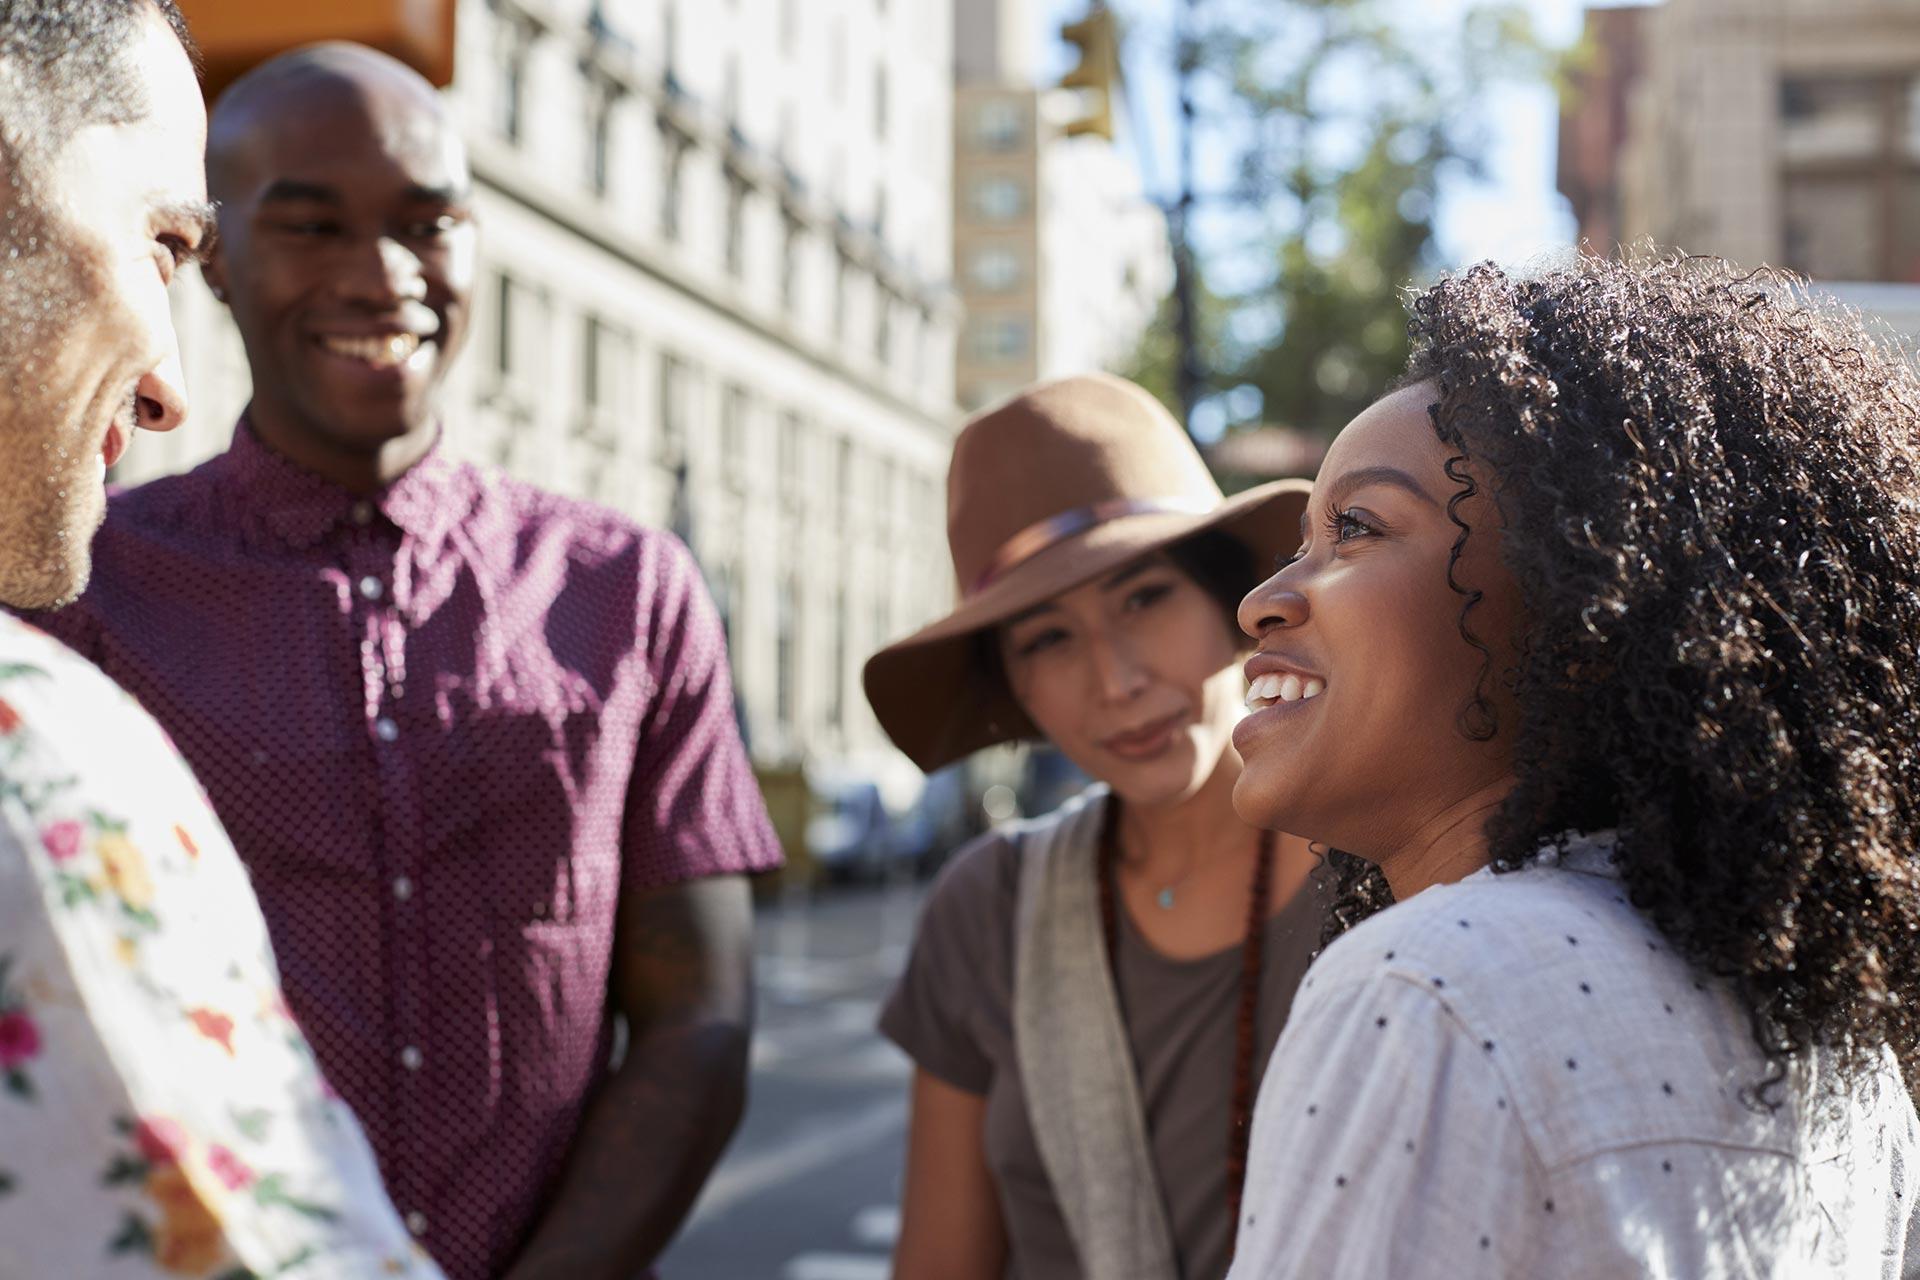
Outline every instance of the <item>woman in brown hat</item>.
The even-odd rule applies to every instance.
[[[1229,1263],[1254,1087],[1320,935],[1323,913],[1307,881],[1316,859],[1301,840],[1248,827],[1230,804],[1241,766],[1230,737],[1244,711],[1243,640],[1233,623],[1236,604],[1275,557],[1298,544],[1305,485],[1283,481],[1225,500],[1183,432],[1144,390],[1115,378],[1089,375],[1041,385],[973,419],[958,436],[949,479],[949,539],[963,601],[950,616],[874,656],[865,670],[868,696],[885,730],[927,771],[994,743],[1043,737],[1098,782],[1052,815],[991,833],[958,854],[928,900],[911,960],[880,1021],[917,1064],[898,1276],[1219,1280]],[[1303,683],[1285,695],[1309,700],[1321,690]]]

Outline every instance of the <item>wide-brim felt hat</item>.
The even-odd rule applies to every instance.
[[[982,636],[1019,613],[1192,535],[1215,529],[1244,543],[1262,566],[1297,549],[1310,482],[1280,479],[1226,498],[1188,437],[1163,406],[1143,388],[1115,376],[1092,373],[1039,384],[968,419],[957,436],[948,478],[948,536],[960,601],[948,615],[872,655],[864,670],[865,692],[885,732],[907,756],[928,773],[991,745],[1041,736],[1007,689],[978,659]]]

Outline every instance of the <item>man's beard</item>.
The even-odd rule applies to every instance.
[[[90,566],[89,545],[104,512],[97,454],[88,448],[94,434],[88,420],[97,388],[79,384],[67,370],[92,366],[85,349],[88,300],[79,281],[89,278],[57,220],[2,192],[6,212],[0,216],[0,604],[37,610],[67,603],[84,590]]]

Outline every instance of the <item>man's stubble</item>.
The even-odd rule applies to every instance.
[[[89,320],[89,300],[100,297],[100,256],[83,252],[75,230],[23,192],[17,168],[0,192],[0,372],[0,603],[33,610],[70,603],[85,587],[90,569],[90,543],[105,513],[97,444],[91,437],[101,388],[85,374],[97,364],[88,348],[100,340]]]

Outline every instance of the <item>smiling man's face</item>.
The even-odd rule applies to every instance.
[[[141,106],[134,119],[84,122],[47,151],[30,148],[0,160],[0,601],[24,609],[63,605],[84,590],[90,570],[89,544],[104,515],[104,471],[129,446],[136,428],[168,430],[185,418],[186,404],[167,292],[177,266],[195,256],[212,230],[201,159],[205,140],[205,109],[187,53],[157,11],[141,19],[119,59],[126,99]]]
[[[298,459],[331,471],[333,460],[377,455],[392,442],[431,430],[436,394],[465,335],[476,258],[464,148],[436,95],[412,73],[369,51],[333,50],[264,83],[241,87],[216,113],[210,169],[221,206],[221,243],[207,277],[232,310],[252,367],[255,425]]]

